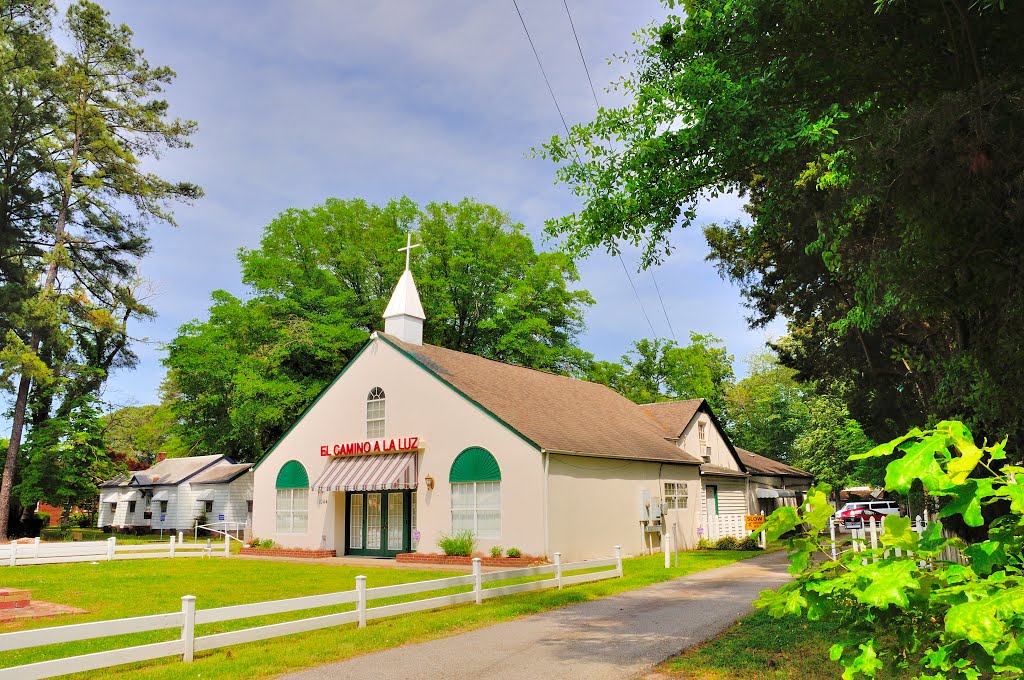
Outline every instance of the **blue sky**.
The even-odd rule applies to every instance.
[[[265,224],[285,208],[313,206],[328,197],[362,197],[377,203],[405,194],[421,203],[470,197],[497,205],[525,224],[540,246],[544,219],[573,211],[577,204],[567,186],[554,184],[554,165],[528,156],[529,150],[562,129],[511,0],[373,1],[296,0],[288,3],[253,0],[150,2],[103,0],[115,21],[128,23],[151,63],[170,65],[179,75],[167,94],[174,114],[200,122],[193,149],[168,154],[150,167],[168,178],[195,181],[207,191],[204,200],[177,209],[178,229],[156,225],[151,231],[153,250],[141,265],[158,317],[131,330],[148,341],[138,346],[140,368],[113,375],[105,398],[114,405],[153,403],[163,372],[160,348],[186,320],[204,316],[214,288],[244,295],[235,254],[239,247],[255,247]],[[737,357],[737,373],[746,371],[742,359],[784,328],[748,331],[738,289],[721,279],[704,258],[708,250],[698,229],[674,234],[675,252],[654,271],[676,334],[683,341],[690,330],[718,334]],[[590,70],[604,106],[622,101],[603,89],[629,67],[608,57],[633,49],[633,32],[666,13],[654,0],[578,0],[569,4]],[[598,301],[588,314],[583,346],[603,359],[616,359],[636,339],[652,335],[618,260],[601,252],[580,263],[582,283]],[[569,124],[593,117],[594,103],[562,3],[555,0],[520,0],[519,4]],[[649,272],[632,274],[657,333],[669,335]],[[740,216],[738,200],[726,198],[705,206],[700,216],[704,222]],[[634,271],[638,253],[626,250],[625,261]]]

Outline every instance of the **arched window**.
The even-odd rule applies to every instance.
[[[308,504],[309,482],[307,473],[303,465],[294,459],[284,463],[277,476],[276,483],[276,533],[304,534],[307,530],[308,522]]]
[[[501,473],[497,462],[487,450],[480,447],[472,447],[463,451],[453,462],[450,473],[450,480],[452,495],[451,504],[451,532],[470,531],[479,538],[501,538],[501,504],[500,487]]]
[[[368,439],[373,439],[385,437],[385,394],[381,387],[373,387],[368,394],[366,404],[366,435]]]

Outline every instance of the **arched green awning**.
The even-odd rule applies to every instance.
[[[309,488],[309,481],[307,473],[303,465],[295,460],[290,460],[283,465],[278,474],[276,482],[276,488],[280,489]]]
[[[454,461],[451,468],[449,481],[453,483],[462,482],[480,482],[501,481],[500,469],[497,462],[491,453],[480,447],[471,447],[464,450]]]

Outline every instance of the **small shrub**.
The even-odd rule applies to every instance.
[[[714,549],[719,550],[736,550],[739,542],[734,536],[723,536],[716,541],[714,545]]]
[[[705,538],[700,538],[696,546],[697,550],[709,550],[714,548],[714,544],[709,540]]]
[[[452,534],[443,534],[437,543],[446,556],[471,556],[476,549],[477,539],[471,531],[466,530]]]
[[[70,538],[73,541],[92,541],[105,540],[107,537],[101,529],[88,529],[73,528],[69,530]]]
[[[512,558],[521,558],[521,551],[517,548],[513,547],[508,549],[506,553],[507,557]]]
[[[69,517],[68,522],[71,527],[78,528],[92,528],[92,523],[88,514],[83,512],[73,512]]]
[[[264,539],[260,541],[260,542],[258,547],[264,549],[273,549],[277,547],[276,542],[272,539]]]
[[[503,550],[501,546],[495,546],[490,549],[490,556],[493,558],[499,558],[502,556]]]
[[[738,543],[736,550],[751,551],[759,550],[761,549],[756,538],[749,536]]]

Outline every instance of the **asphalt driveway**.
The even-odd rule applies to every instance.
[[[284,676],[297,679],[400,678],[479,680],[522,680],[527,677],[554,680],[585,678],[593,680],[630,678],[643,675],[666,658],[712,637],[752,610],[751,603],[762,589],[777,588],[788,580],[785,553],[777,552],[628,592],[530,616],[438,640],[386,650]]]

